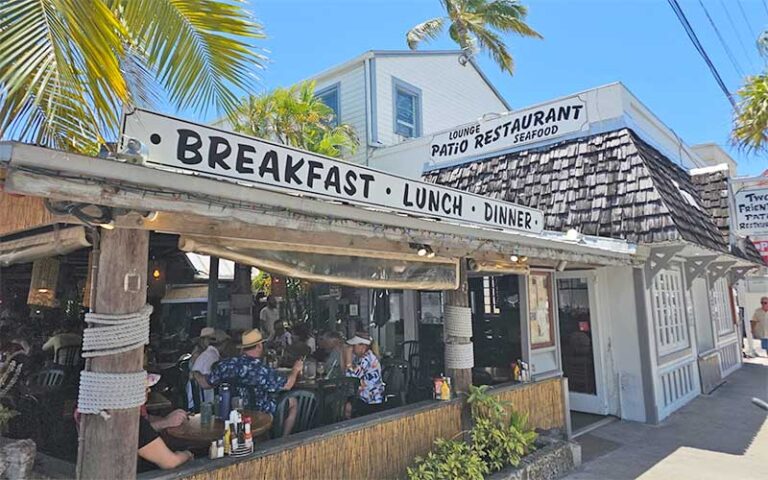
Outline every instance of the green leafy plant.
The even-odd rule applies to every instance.
[[[510,402],[502,401],[487,392],[488,386],[470,387],[468,400],[474,425],[470,432],[471,444],[456,440],[437,440],[433,451],[424,458],[417,457],[415,466],[408,468],[408,480],[430,480],[464,478],[482,478],[486,474],[500,470],[509,465],[518,466],[522,458],[533,450],[537,434],[528,427],[527,416],[513,411]]]
[[[407,469],[408,480],[434,480],[453,479],[482,480],[489,471],[488,467],[474,448],[463,441],[438,439],[434,442],[435,448],[423,458],[416,457],[414,466]]]
[[[522,458],[533,449],[537,434],[527,427],[527,416],[512,411],[509,402],[504,402],[487,393],[487,386],[470,387],[470,395],[468,399],[471,409],[474,426],[471,432],[472,445],[492,472],[497,471],[508,465],[518,466]]]

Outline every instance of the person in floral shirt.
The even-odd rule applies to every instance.
[[[371,350],[371,340],[367,333],[357,332],[354,337],[348,340],[347,344],[351,346],[351,352],[347,351],[345,356],[349,359],[350,353],[355,356],[347,365],[346,376],[360,379],[360,385],[357,398],[347,404],[346,413],[347,417],[366,415],[380,410],[384,400],[384,388],[380,363],[378,359]]]
[[[264,348],[264,339],[259,329],[252,329],[244,333],[242,337],[242,355],[230,358],[219,362],[213,366],[207,378],[208,385],[217,386],[223,383],[229,383],[234,390],[233,395],[239,395],[243,400],[245,409],[265,412],[274,415],[277,405],[276,396],[280,391],[291,390],[303,368],[303,361],[299,360],[295,362],[290,374],[287,378],[281,375],[263,360]],[[297,405],[295,399],[289,399],[289,405],[288,414],[285,420],[284,435],[289,435],[295,423],[297,411]]]

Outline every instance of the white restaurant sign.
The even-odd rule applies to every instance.
[[[733,227],[737,233],[744,236],[763,235],[768,236],[768,176],[742,179],[731,179],[731,188],[733,193],[734,217]]]
[[[462,158],[474,157],[513,147],[551,139],[571,133],[583,130],[588,123],[587,119],[586,102],[577,95],[523,110],[506,113],[495,119],[467,124],[434,135],[429,146],[430,159],[434,162],[442,162]]]
[[[194,173],[223,180],[276,191],[299,193],[314,197],[330,199],[428,217],[434,217],[490,227],[540,233],[543,229],[543,215],[541,211],[433,184],[398,176],[232,132],[204,126],[148,111],[138,109],[123,118],[123,138],[135,138],[147,148],[147,166]]]

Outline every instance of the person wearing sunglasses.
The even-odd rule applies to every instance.
[[[768,296],[765,296],[760,299],[761,306],[755,310],[751,320],[752,333],[754,338],[759,338],[761,342],[761,348],[766,351],[766,355],[768,355]]]

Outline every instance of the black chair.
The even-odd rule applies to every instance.
[[[386,359],[382,361],[382,377],[385,387],[385,401],[388,407],[401,406],[406,404],[406,396],[409,389],[410,365],[407,361],[398,359]]]
[[[419,341],[404,341],[400,346],[399,358],[410,362],[413,355],[419,355]]]
[[[60,368],[50,368],[36,373],[30,376],[27,381],[27,385],[31,387],[41,387],[56,388],[63,385],[65,377],[65,371]]]
[[[81,347],[77,345],[73,345],[71,346],[63,347],[57,350],[55,355],[54,362],[59,365],[67,367],[72,367],[79,366],[81,362]]]
[[[345,419],[345,406],[348,400],[356,395],[358,390],[359,380],[353,377],[340,377],[336,378],[321,380],[318,383],[319,408],[320,412],[319,420],[321,425],[328,425],[339,422]]]
[[[314,393],[303,390],[290,391],[282,398],[278,404],[273,421],[273,437],[278,438],[282,437],[284,433],[284,423],[289,411],[288,403],[291,398],[296,400],[298,409],[295,423],[291,433],[296,433],[307,430],[315,426],[316,419],[318,408],[318,402],[317,397]]]

